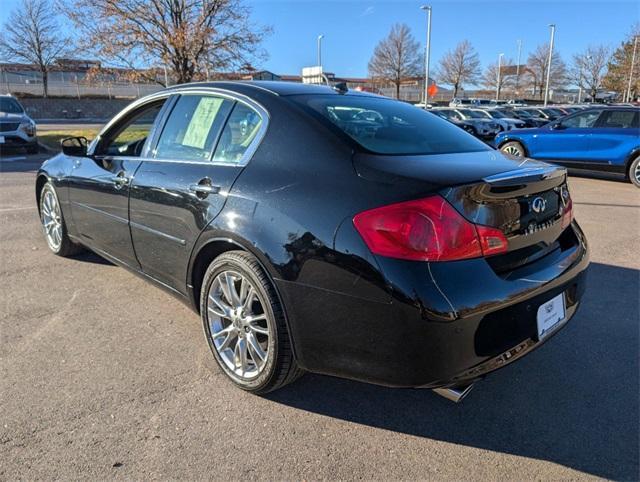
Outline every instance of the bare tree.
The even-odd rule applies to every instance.
[[[410,77],[416,76],[420,73],[421,61],[419,51],[419,45],[411,33],[409,27],[405,24],[395,24],[387,37],[379,42],[375,48],[373,55],[368,64],[369,75],[374,79],[379,79],[391,82],[395,85],[396,91],[396,98],[399,98],[400,92],[400,86],[402,81]]]
[[[60,35],[56,14],[49,0],[22,0],[18,7],[12,11],[8,19],[0,32],[0,56],[7,59],[23,61],[37,66],[42,76],[43,88],[43,96],[48,97],[48,74],[52,65],[65,51],[69,43],[68,39]]]
[[[535,51],[530,54],[527,61],[527,67],[530,80],[530,84],[533,89],[533,96],[538,95],[541,99],[544,91],[547,73],[549,44],[541,44],[536,47]],[[554,89],[561,87],[566,83],[567,77],[567,72],[566,65],[557,51],[554,51],[552,57],[549,88]]]
[[[501,65],[500,72],[498,72],[498,63],[496,62],[491,64],[486,68],[482,77],[482,85],[486,88],[494,91],[498,90],[498,98],[502,89],[510,87],[514,84],[514,80],[513,75],[507,73],[514,69],[510,66],[514,63],[512,59],[505,59]]]
[[[439,81],[445,84],[452,85],[454,89],[453,96],[456,97],[460,88],[465,84],[476,83],[479,79],[481,73],[479,56],[471,44],[468,40],[464,40],[457,45],[453,51],[449,50],[439,62],[438,77]]]
[[[175,76],[177,83],[189,83],[200,70],[246,69],[255,62],[266,58],[266,53],[258,47],[264,36],[270,32],[270,28],[258,27],[250,22],[250,9],[240,0],[71,0],[72,6],[67,8],[70,17],[83,33],[81,47],[102,59],[137,71],[138,77],[164,84],[164,77],[152,75],[153,69],[147,70],[142,67],[168,66]]]
[[[606,72],[607,66],[610,56],[610,49],[605,46],[601,45],[599,46],[589,46],[584,52],[574,55],[573,60],[573,64],[570,75],[579,87],[588,91],[591,97],[592,101],[595,101],[598,89],[600,88]]]

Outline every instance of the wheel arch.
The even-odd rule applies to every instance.
[[[639,157],[640,157],[640,146],[633,148],[627,157],[624,164],[625,168],[625,176],[627,176],[628,178],[630,168],[632,163]]]
[[[529,157],[529,152],[526,144],[521,138],[517,137],[505,137],[496,147],[499,151],[506,143],[511,142],[515,142],[519,143],[522,147],[524,151],[525,155],[525,157]]]
[[[193,251],[187,274],[187,289],[189,301],[193,309],[200,314],[200,297],[204,276],[208,267],[213,260],[225,252],[236,250],[244,251],[254,256],[272,284],[282,310],[287,328],[290,345],[295,359],[297,360],[296,347],[290,324],[286,306],[274,279],[275,270],[270,264],[267,257],[254,248],[252,244],[235,235],[219,233],[212,233],[203,240],[199,240]]]
[[[42,189],[46,183],[50,180],[47,174],[43,172],[39,172],[36,179],[35,190],[36,203],[37,207],[39,216],[40,214],[40,202]]]

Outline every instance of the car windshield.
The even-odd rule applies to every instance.
[[[16,114],[20,114],[24,112],[22,108],[18,102],[14,99],[9,97],[0,97],[0,112],[7,113]]]
[[[491,110],[493,111],[487,111],[487,114],[492,117],[498,119],[504,118],[508,117],[501,112],[496,110]]]
[[[521,109],[517,111],[518,114],[523,117],[539,117],[540,115],[539,113],[531,110],[527,110]]]
[[[374,96],[346,95],[299,95],[290,98],[314,116],[328,121],[366,150],[374,153],[398,155],[438,154],[460,152],[478,152],[490,149],[485,144],[435,115],[406,103]]]
[[[483,111],[464,109],[463,113],[467,116],[472,118],[485,119],[487,118],[486,114],[483,113]]]

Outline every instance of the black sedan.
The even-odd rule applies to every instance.
[[[517,359],[551,338],[575,313],[583,293],[588,259],[585,237],[575,221],[564,169],[535,161],[510,159],[444,120],[405,103],[346,89],[273,82],[191,84],[172,88],[134,102],[114,118],[88,146],[83,138],[65,139],[62,153],[44,163],[36,178],[36,196],[45,237],[52,252],[66,257],[87,248],[173,293],[200,314],[211,352],[224,373],[241,388],[261,394],[284,386],[306,370],[390,386],[432,388],[457,401],[484,375]]]

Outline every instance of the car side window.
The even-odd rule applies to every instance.
[[[214,155],[214,162],[236,165],[242,162],[245,153],[257,135],[263,122],[261,117],[254,109],[242,103],[237,102],[224,128]]]
[[[604,111],[602,119],[600,122],[600,127],[609,128],[628,128],[637,127],[638,123],[637,121],[638,115],[636,112],[629,110],[622,110],[618,111],[614,110]]]
[[[170,113],[154,151],[156,158],[163,159],[193,161],[210,161],[212,155],[221,130],[235,102],[225,98],[209,95],[181,95]]]
[[[139,157],[142,153],[143,148],[152,127],[166,99],[145,106],[131,114],[124,122],[115,126],[103,136],[98,154],[102,155],[113,156]]]
[[[594,127],[597,120],[601,113],[601,111],[589,111],[587,112],[583,112],[567,118],[561,122],[563,127],[570,128],[590,128]]]

